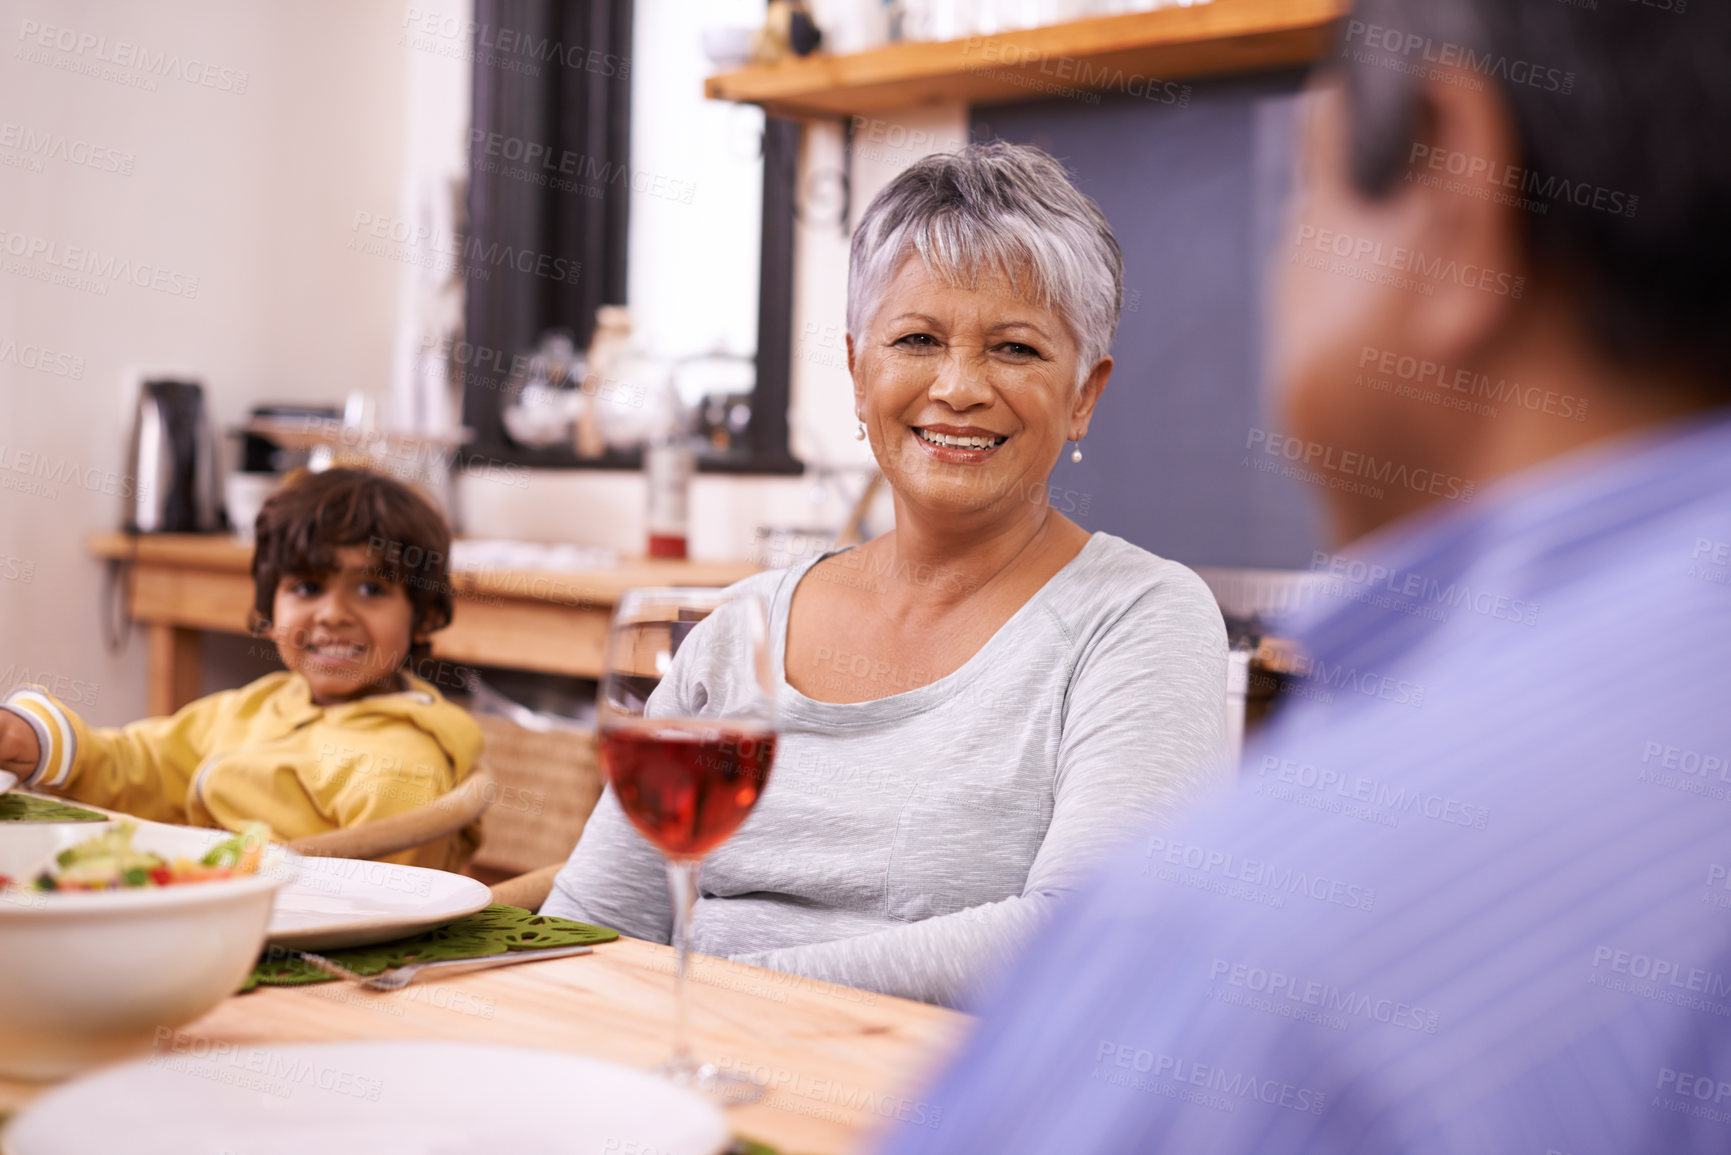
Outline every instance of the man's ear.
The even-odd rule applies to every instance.
[[[1065,440],[1079,441],[1087,435],[1093,411],[1110,377],[1115,362],[1111,356],[1106,356],[1096,363],[1082,382],[1072,406],[1070,417],[1070,431]]]
[[[1426,81],[1421,91],[1417,128],[1391,195],[1411,198],[1417,217],[1413,234],[1415,271],[1430,288],[1424,308],[1408,313],[1413,335],[1420,345],[1455,360],[1464,360],[1493,340],[1518,307],[1512,304],[1530,293],[1530,264],[1521,242],[1520,209],[1497,197],[1504,184],[1495,175],[1524,171],[1512,115],[1499,89],[1455,68],[1456,76]]]

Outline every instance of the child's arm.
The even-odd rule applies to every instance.
[[[23,687],[10,693],[0,705],[5,730],[0,732],[0,757],[7,757],[6,767],[22,774],[25,787],[64,794],[74,799],[158,821],[185,822],[185,801],[215,711],[210,698],[194,702],[172,716],[146,719],[119,729],[93,729],[74,711],[38,687]]]

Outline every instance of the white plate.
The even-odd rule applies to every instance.
[[[18,780],[17,776],[11,772],[0,770],[0,795],[10,791],[17,784]]]
[[[303,857],[298,878],[278,893],[267,936],[272,944],[290,949],[329,950],[388,941],[423,932],[485,908],[493,902],[489,888],[475,879],[432,869],[351,859]]]
[[[581,1056],[519,1048],[436,1042],[358,1042],[268,1047],[237,1046],[219,1056],[163,1053],[74,1081],[37,1099],[7,1126],[3,1139],[6,1155],[85,1155],[97,1151],[123,1151],[128,1155],[216,1155],[224,1151],[261,1155],[451,1155],[492,1150],[520,1155],[596,1155],[651,1151],[659,1155],[721,1155],[730,1139],[721,1111],[695,1094],[637,1070]]]

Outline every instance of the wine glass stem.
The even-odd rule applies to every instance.
[[[691,948],[691,927],[701,863],[700,859],[667,859],[667,869],[673,908],[673,940],[678,953],[675,987],[676,1016],[674,1053],[670,1061],[671,1066],[694,1069],[696,1065],[691,1045],[690,1017],[687,990],[687,973]]]

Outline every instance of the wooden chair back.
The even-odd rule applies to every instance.
[[[603,788],[595,732],[570,730],[535,731],[494,715],[475,715],[485,737],[488,762],[498,781],[497,797],[484,826],[482,843],[474,858],[473,867],[499,875],[514,875],[565,862],[578,840]]]

